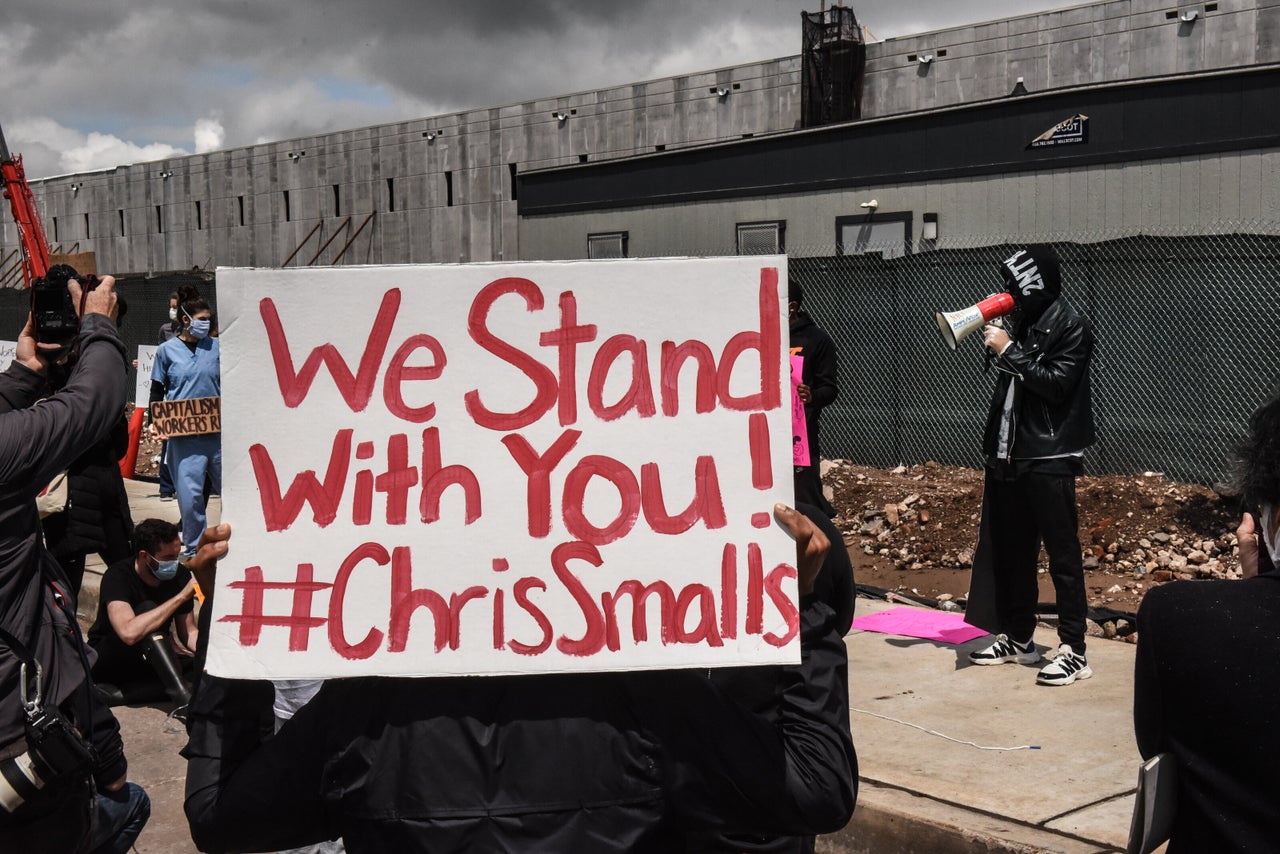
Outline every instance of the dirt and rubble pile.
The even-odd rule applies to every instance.
[[[854,465],[844,461],[824,461],[824,482],[838,511],[836,521],[854,558],[859,583],[933,599],[963,599],[967,594],[982,501],[983,471],[932,463],[886,470]],[[1077,480],[1080,531],[1090,606],[1135,612],[1144,592],[1152,586],[1177,579],[1239,578],[1236,534],[1239,502],[1202,486],[1173,482],[1154,472],[1135,475],[1087,476]],[[1053,601],[1046,559],[1041,553],[1042,601]]]

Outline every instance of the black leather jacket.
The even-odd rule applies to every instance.
[[[991,403],[984,435],[983,450],[988,459],[997,459],[1001,418],[1010,382],[1014,384],[1012,443],[1009,450],[1012,459],[1044,458],[1081,451],[1096,441],[1090,389],[1090,365],[1093,348],[1091,324],[1061,297],[1049,305],[1038,320],[995,360],[1000,373]]]

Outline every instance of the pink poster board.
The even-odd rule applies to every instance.
[[[791,375],[791,390],[793,466],[810,466],[810,451],[807,439],[807,422],[803,403],[799,396],[798,387],[802,382],[803,356],[790,355]]]

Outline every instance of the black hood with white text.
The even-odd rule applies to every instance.
[[[1017,308],[1016,319],[1018,330],[1023,331],[1037,320],[1048,306],[1058,298],[1061,292],[1060,266],[1058,256],[1052,247],[1046,244],[1034,244],[1019,248],[1000,264],[1005,290],[1013,296]]]

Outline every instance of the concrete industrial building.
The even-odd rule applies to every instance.
[[[587,256],[586,234],[600,231],[598,216],[565,219],[518,199],[526,174],[540,189],[548,185],[547,169],[585,166],[643,156],[646,168],[707,144],[728,145],[717,157],[757,151],[793,135],[801,123],[801,56],[532,101],[37,181],[33,185],[52,242],[66,251],[95,251],[99,269],[135,273],[229,266],[472,261]],[[1271,0],[1232,0],[1184,5],[1158,0],[1109,0],[1061,10],[867,44],[860,121],[846,127],[846,140],[896,118],[932,112],[961,128],[969,121],[967,109],[1007,97],[1020,82],[1031,103],[1044,93],[1231,69],[1256,69],[1280,61],[1280,5]],[[1034,177],[972,179],[961,174],[911,182],[861,171],[839,175],[830,189],[767,187],[752,196],[734,187],[735,204],[705,204],[686,216],[703,230],[681,228],[681,244],[651,238],[643,213],[632,211],[607,228],[629,232],[633,254],[734,247],[737,223],[786,221],[790,243],[832,243],[836,217],[863,214],[857,205],[876,197],[881,212],[910,213],[917,238],[927,212],[944,234],[1011,234],[1032,226],[1041,233],[1080,227],[1126,228],[1149,222],[1190,225],[1207,219],[1266,220],[1279,200],[1275,141],[1236,139],[1230,149],[1168,158],[1158,151],[1130,152],[1142,166],[1088,166],[1064,203],[1061,176],[1050,164]],[[12,273],[17,238],[11,221],[0,230],[0,274]],[[1219,135],[1192,115],[1169,116],[1191,134]],[[829,162],[839,172],[849,160],[836,147]]]
[[[873,251],[894,255],[941,246],[977,246],[1036,239],[1087,241],[1155,231],[1197,233],[1273,220],[1280,205],[1280,123],[1270,105],[1280,101],[1280,5],[1252,0],[1173,7],[1143,0],[1116,0],[868,45],[864,109],[859,121],[612,162],[534,171],[522,180],[520,247],[524,259],[581,258],[606,235],[618,235],[630,256],[712,254],[772,250],[804,255]]]

